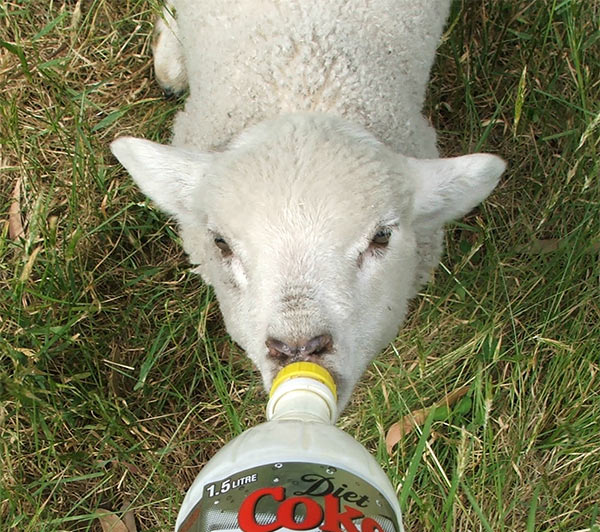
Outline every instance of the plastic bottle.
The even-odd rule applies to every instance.
[[[247,430],[223,447],[204,467],[188,491],[178,514],[175,532],[215,532],[220,531],[269,532],[293,530],[335,532],[403,532],[401,513],[396,494],[389,480],[377,462],[361,444],[333,424],[337,418],[335,382],[323,367],[307,362],[300,362],[289,365],[280,371],[273,384],[267,408],[267,422]]]

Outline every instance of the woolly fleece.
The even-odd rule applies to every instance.
[[[449,10],[449,2],[445,0],[329,0],[275,1],[271,0],[209,1],[198,2],[177,0],[173,3],[178,23],[177,40],[181,45],[190,92],[184,110],[176,117],[173,145],[192,146],[205,150],[220,149],[245,128],[262,120],[293,112],[315,111],[342,117],[363,127],[395,151],[417,157],[436,157],[435,132],[421,115],[427,81],[437,45]]]

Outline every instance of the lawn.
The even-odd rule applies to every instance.
[[[107,148],[111,140],[125,133],[168,142],[170,125],[183,100],[165,98],[153,78],[151,59],[152,22],[160,8],[154,0],[102,1],[5,0],[0,3],[0,518],[2,530],[34,532],[99,530],[99,508],[120,511],[124,504],[134,515],[139,530],[171,531],[182,497],[205,461],[228,440],[263,418],[265,399],[257,373],[226,333],[213,294],[189,269],[173,223],[143,198]],[[408,531],[600,531],[600,161],[600,6],[595,0],[483,1],[456,1],[434,68],[425,112],[439,132],[441,152],[454,156],[476,150],[501,154],[510,164],[495,193],[479,208],[447,229],[447,251],[432,283],[414,300],[408,321],[395,342],[371,366],[339,424],[374,453],[397,487]],[[393,423],[437,402],[449,392],[468,386],[466,399],[410,432],[387,454],[384,434]]]

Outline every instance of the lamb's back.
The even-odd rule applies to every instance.
[[[225,144],[242,129],[261,120],[289,112],[312,111],[332,113],[363,125],[383,142],[404,153],[421,156],[435,156],[435,134],[420,115],[430,68],[448,11],[448,0],[261,0],[213,1],[175,0],[175,5],[179,27],[179,35],[184,51],[190,91],[185,110],[180,113],[175,124],[174,144],[196,146],[204,149],[217,148]]]

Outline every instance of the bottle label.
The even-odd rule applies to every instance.
[[[373,486],[362,478],[342,469],[326,465],[300,462],[280,462],[255,467],[207,484],[204,488],[202,496],[180,526],[177,532],[218,532],[233,531],[254,532],[304,531],[343,532],[401,532],[394,510],[388,500]]]

